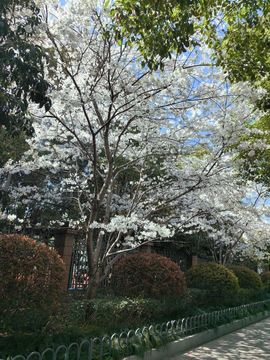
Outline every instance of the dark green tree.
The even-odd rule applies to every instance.
[[[270,109],[270,56],[268,50],[270,46],[270,4],[269,0],[167,0],[162,1],[156,0],[114,0],[111,14],[114,20],[116,36],[119,40],[123,39],[137,46],[144,58],[144,63],[151,69],[162,68],[164,60],[176,53],[180,53],[186,50],[192,45],[198,45],[196,32],[203,34],[203,38],[214,51],[214,60],[217,65],[222,65],[231,81],[251,81],[255,86],[262,87],[267,91],[259,106],[265,109]]]
[[[269,115],[265,115],[256,122],[250,126],[251,134],[243,139],[240,139],[239,146],[239,154],[238,158],[242,161],[238,162],[240,166],[239,170],[242,177],[246,179],[251,180],[264,185],[270,190],[270,126]],[[249,145],[245,147],[241,147],[241,142]]]
[[[41,17],[39,9],[32,0],[1,0],[0,3],[0,127],[5,127],[10,133],[15,134],[19,133],[22,129],[31,133],[31,123],[27,115],[27,110],[29,101],[39,104],[40,108],[44,106],[46,111],[50,108],[51,102],[47,94],[49,88],[49,84],[44,77],[44,65],[46,61],[46,56],[43,49],[32,41],[38,26],[41,21]]]
[[[207,37],[207,42],[214,51],[217,65],[221,65],[228,74],[230,80],[234,82],[243,81],[250,81],[254,86],[263,88],[266,93],[258,105],[264,110],[270,110],[270,57],[268,49],[270,48],[270,4],[269,0],[234,0],[229,2],[225,1],[221,1],[221,9],[214,11],[206,11],[203,29]],[[213,12],[216,17],[214,22],[211,17]]]
[[[162,1],[152,0],[142,0],[138,1],[132,0],[117,0],[113,2],[113,7],[111,13],[114,20],[115,33],[118,40],[122,41],[123,37],[129,44],[135,44],[138,48],[144,58],[143,66],[145,64],[151,69],[163,68],[163,59],[171,56],[175,52],[180,53],[187,50],[189,46],[193,42],[190,37],[194,32],[194,22],[190,21],[196,7],[193,0],[166,0]]]

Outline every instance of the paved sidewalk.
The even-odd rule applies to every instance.
[[[270,317],[257,323],[212,341],[208,343],[182,355],[177,356],[169,360],[244,360],[252,360],[265,359],[270,360]]]

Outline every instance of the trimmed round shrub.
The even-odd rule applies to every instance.
[[[112,276],[112,286],[115,294],[122,296],[137,297],[139,296],[153,298],[166,298],[184,295],[185,289],[185,278],[183,273],[180,269],[178,265],[168,258],[154,253],[135,253],[119,260],[114,266]]]
[[[267,271],[261,274],[261,279],[263,284],[263,288],[264,286],[265,290],[270,291],[270,271]]]
[[[262,283],[265,284],[270,285],[270,271],[265,271],[267,272],[263,272],[260,276],[261,276]]]
[[[233,265],[228,267],[235,275],[237,277],[239,284],[240,288],[254,290],[254,291],[258,291],[262,289],[262,282],[260,276],[254,271],[244,266],[239,266]]]
[[[28,321],[33,323],[37,322],[38,313],[43,319],[56,309],[59,302],[62,291],[63,278],[65,270],[63,262],[55,251],[43,244],[38,243],[34,240],[27,237],[15,234],[11,235],[6,235],[0,234],[0,313],[3,315],[2,320],[8,322],[8,319],[16,319],[16,326],[23,322],[26,326]]]
[[[200,290],[203,296],[203,300],[201,296],[201,302],[205,302],[210,304],[215,303],[228,303],[236,298],[239,290],[239,286],[237,277],[228,269],[225,266],[214,263],[204,263],[194,266],[186,272],[187,287],[193,289]]]

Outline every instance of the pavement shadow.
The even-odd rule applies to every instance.
[[[173,360],[226,360],[247,360],[270,359],[270,318],[269,318],[252,325],[246,328],[242,329],[210,342],[187,353],[174,358]]]

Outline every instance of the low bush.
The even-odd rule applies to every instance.
[[[178,297],[183,295],[185,291],[185,277],[178,265],[168,258],[157,254],[141,253],[136,253],[121,259],[114,267],[112,275],[112,286],[115,294],[121,296],[135,297],[142,296],[140,297],[159,298]]]
[[[270,271],[268,271],[261,274],[261,280],[263,284],[264,289],[266,292],[270,292]]]
[[[15,356],[19,354],[27,356],[32,352],[36,351],[41,352],[49,347],[54,349],[61,345],[65,345],[68,346],[72,343],[81,341],[90,337],[101,336],[105,334],[104,329],[97,328],[93,326],[84,327],[74,326],[69,326],[65,328],[63,327],[57,332],[52,333],[47,331],[39,331],[30,333],[26,332],[20,332],[3,336],[0,335],[0,359],[8,359],[12,356]]]
[[[270,271],[265,271],[267,272],[263,272],[260,276],[263,284],[268,284],[266,285],[270,284]]]
[[[0,304],[1,320],[0,325],[6,329],[11,327],[15,330],[23,328],[33,330],[46,320],[49,315],[56,309],[59,301],[65,268],[62,261],[54,250],[27,237],[18,235],[0,235]]]
[[[195,292],[193,290],[194,296],[194,302],[200,305],[224,304],[228,304],[232,303],[236,300],[239,289],[238,281],[235,275],[229,270],[225,266],[213,263],[204,263],[196,265],[187,271],[186,276],[187,284],[188,288],[200,290]]]
[[[86,306],[86,322],[92,324],[97,324],[106,326],[107,328],[131,328],[143,325],[157,322],[168,321],[168,319],[180,318],[188,315],[188,313],[193,313],[194,309],[188,307],[190,306],[188,297],[184,296],[179,299],[172,299],[160,300],[140,297],[138,298],[121,298],[117,297],[110,299],[97,299],[89,301]]]
[[[147,325],[160,323],[175,319],[180,319],[184,317],[203,314],[203,313],[224,308],[223,304],[209,305],[198,308],[193,301],[196,292],[200,295],[204,292],[198,289],[197,291],[187,291],[184,296],[179,299],[171,299],[163,300],[140,298],[99,298],[91,300],[75,300],[68,298],[56,313],[41,331],[29,333],[20,333],[5,335],[0,333],[0,358],[4,359],[9,355],[28,354],[32,351],[42,351],[47,347],[51,347],[55,348],[60,345],[68,345],[73,342],[79,342],[83,339],[87,339],[107,334],[120,333],[129,329],[134,329]]]
[[[107,323],[109,328],[110,326],[117,327],[136,326],[143,321],[146,323],[153,320],[156,316],[156,314],[161,312],[161,307],[159,301],[154,299],[134,298],[114,298],[112,299],[98,299],[91,301],[89,301],[86,307],[86,320],[91,323],[97,323],[102,324]]]
[[[62,344],[68,345],[73,342],[77,342],[83,339],[121,332],[126,329],[135,329],[141,326],[164,322],[173,319],[177,319],[194,314],[194,308],[190,301],[189,296],[185,295],[183,298],[162,300],[139,298],[99,298],[91,300],[77,300],[67,299],[62,305],[57,313],[53,316],[42,330],[31,333],[22,332],[3,336],[0,335],[0,358],[5,358],[5,355],[28,354],[32,351],[42,351],[47,347],[56,347]]]
[[[244,266],[239,266],[233,265],[228,267],[229,269],[230,270],[234,273],[238,280],[240,288],[244,289],[248,289],[254,291],[261,291],[262,289],[262,281],[259,275],[254,271]]]

